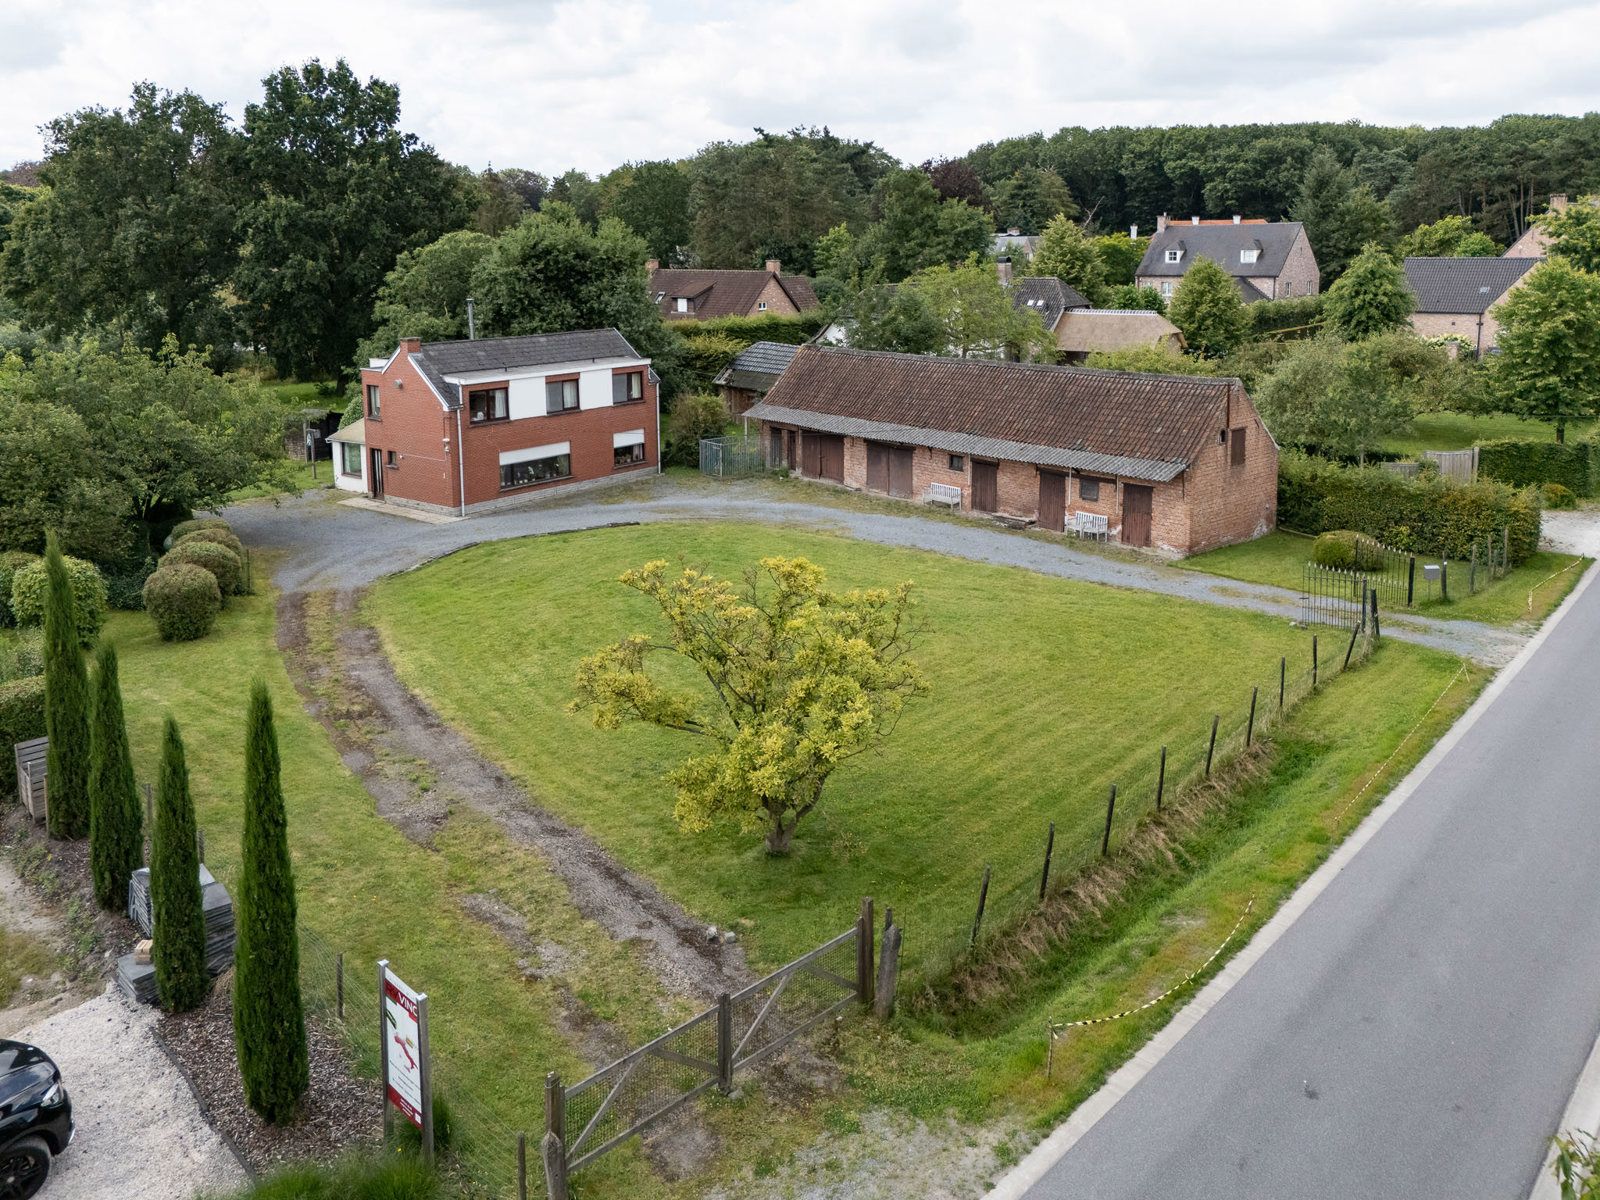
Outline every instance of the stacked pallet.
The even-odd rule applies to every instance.
[[[206,962],[211,975],[219,974],[232,966],[235,940],[235,923],[231,898],[225,887],[213,877],[205,865],[199,866],[199,880],[202,890],[202,904],[206,933]],[[150,891],[149,868],[141,868],[130,878],[128,915],[148,938],[153,932],[153,909]]]
[[[138,953],[131,953],[118,958],[116,972],[116,986],[123,995],[134,1002],[144,1004],[155,1004],[158,1000],[154,968],[146,954],[141,962]]]

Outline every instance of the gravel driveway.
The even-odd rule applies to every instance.
[[[619,494],[591,493],[463,520],[424,523],[392,511],[374,511],[338,503],[341,494],[317,490],[279,502],[259,501],[232,507],[225,514],[243,540],[255,548],[285,551],[275,581],[286,591],[354,588],[478,542],[627,523],[728,519],[833,531],[880,544],[925,550],[1072,579],[1147,591],[1294,619],[1299,597],[1286,589],[1241,582],[1095,552],[978,523],[918,515],[858,510],[780,496],[773,484],[756,481],[701,485],[659,476]],[[1498,665],[1510,660],[1527,638],[1520,632],[1467,621],[1445,621],[1410,615],[1384,624],[1392,636]]]
[[[135,1008],[109,988],[105,994],[56,1014],[16,1034],[17,1039],[39,1045],[57,1061],[71,1095],[77,1132],[72,1147],[56,1162],[41,1200],[185,1200],[200,1189],[226,1190],[242,1184],[246,1178],[232,1152],[205,1122],[187,1083],[157,1044],[153,1030],[157,1015],[153,1008]]]

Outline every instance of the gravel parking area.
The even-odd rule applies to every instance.
[[[185,1200],[201,1188],[224,1190],[243,1184],[245,1175],[233,1153],[202,1117],[193,1092],[157,1042],[154,1029],[158,1016],[154,1009],[136,1009],[111,991],[54,1015],[15,1035],[42,1048],[58,1062],[72,1099],[77,1132],[73,1145],[56,1162],[42,1200]]]

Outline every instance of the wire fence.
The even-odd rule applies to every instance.
[[[767,466],[759,437],[752,435],[731,435],[722,437],[702,439],[699,444],[699,465],[702,473],[715,477],[732,477],[753,475],[765,471]]]
[[[1039,831],[1039,855],[1031,869],[1019,863],[999,878],[990,865],[973,877],[973,920],[938,936],[920,932],[918,941],[930,944],[919,973],[926,982],[946,978],[979,956],[992,942],[1009,937],[1047,900],[1065,890],[1086,871],[1126,843],[1144,820],[1225,769],[1324,684],[1369,658],[1378,636],[1373,622],[1356,622],[1345,632],[1310,638],[1309,658],[1293,671],[1286,657],[1260,675],[1233,704],[1210,714],[1196,714],[1184,734],[1168,743],[1153,745],[1124,762],[1116,773],[1118,781],[1097,799],[1101,806],[1092,819],[1081,818],[1058,839],[1055,822]]]

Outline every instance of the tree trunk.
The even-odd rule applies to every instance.
[[[1558,419],[1556,422],[1556,442],[1563,445],[1565,441],[1565,419]]]
[[[785,827],[780,820],[775,822],[769,830],[766,836],[765,843],[766,851],[769,856],[785,856],[789,851],[793,835],[794,825]]]

